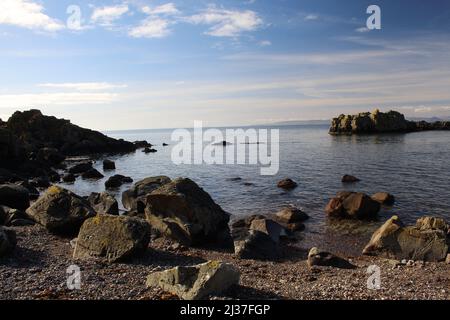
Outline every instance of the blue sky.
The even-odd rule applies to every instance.
[[[45,113],[70,119],[75,123],[95,129],[120,129],[190,127],[194,120],[201,120],[210,126],[247,125],[293,120],[328,119],[341,113],[351,113],[379,108],[383,110],[396,109],[413,117],[450,116],[450,2],[445,0],[422,1],[414,0],[369,1],[357,0],[336,1],[314,0],[235,0],[213,1],[189,0],[171,1],[135,0],[100,1],[0,0],[0,118],[5,119],[16,110],[39,108]],[[366,30],[367,6],[375,4],[381,8],[382,30]],[[71,5],[79,6],[81,14],[81,25],[68,24],[67,8]]]

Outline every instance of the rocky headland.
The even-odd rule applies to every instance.
[[[335,135],[367,134],[384,133],[403,133],[434,130],[450,130],[450,121],[439,121],[431,123],[424,121],[410,121],[406,119],[404,115],[396,111],[391,111],[384,113],[378,110],[371,112],[366,112],[353,115],[346,115],[342,114],[336,118],[333,118],[329,132],[330,134]]]

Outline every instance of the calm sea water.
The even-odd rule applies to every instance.
[[[104,182],[111,174],[123,174],[132,177],[135,181],[149,176],[166,175],[172,178],[189,177],[205,189],[222,208],[237,217],[255,214],[270,214],[287,205],[295,205],[309,214],[311,218],[304,233],[305,242],[315,243],[319,241],[327,247],[332,247],[337,238],[329,234],[343,235],[351,247],[360,248],[376,227],[395,213],[405,222],[412,223],[421,215],[434,215],[450,219],[450,132],[441,131],[404,134],[393,134],[362,136],[342,136],[336,137],[328,135],[328,126],[317,125],[309,126],[280,127],[280,170],[276,176],[260,176],[259,167],[252,165],[174,165],[171,160],[171,146],[162,148],[162,143],[175,143],[170,141],[172,130],[157,130],[110,132],[110,136],[131,141],[146,140],[154,144],[158,152],[154,154],[145,154],[139,150],[133,154],[109,158],[116,161],[116,172],[105,173],[105,179],[93,182],[79,179],[75,184],[63,185],[81,195],[104,191]],[[350,222],[342,224],[329,221],[323,211],[327,201],[339,190],[361,191],[370,194],[382,191],[392,193],[397,200],[393,208],[382,208],[379,222],[367,223]],[[287,177],[299,183],[298,189],[288,192],[276,188],[277,181]],[[343,174],[353,174],[362,180],[358,183],[344,186],[340,180]],[[129,186],[125,186],[116,194],[120,200],[120,193]],[[100,160],[95,166],[102,172]],[[239,176],[242,181],[229,181]]]

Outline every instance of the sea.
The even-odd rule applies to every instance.
[[[393,215],[398,215],[405,224],[414,224],[417,218],[426,215],[438,216],[450,221],[450,131],[435,131],[395,134],[336,136],[328,135],[328,125],[297,125],[274,127],[258,127],[254,129],[279,130],[279,172],[270,176],[261,175],[260,165],[248,164],[175,164],[171,152],[179,142],[170,140],[174,129],[135,130],[104,132],[109,136],[130,141],[148,140],[158,152],[146,154],[140,150],[130,154],[107,157],[116,162],[116,171],[104,172],[105,178],[97,181],[79,179],[73,184],[60,184],[80,195],[86,196],[93,192],[105,191],[104,183],[112,174],[120,174],[132,177],[135,181],[152,176],[166,175],[171,178],[186,177],[193,180],[212,196],[216,202],[235,219],[255,214],[270,215],[287,206],[295,206],[307,213],[311,218],[305,223],[306,229],[298,236],[303,247],[319,246],[349,255],[357,255],[369,239],[374,230]],[[377,221],[366,222],[350,221],[338,221],[328,218],[324,210],[328,200],[341,190],[364,192],[370,195],[379,192],[389,192],[395,196],[396,202],[392,207],[383,207]],[[277,181],[288,177],[299,183],[296,189],[287,191],[277,188]],[[340,180],[345,173],[359,177],[360,182],[345,185]],[[121,193],[131,185],[124,185],[121,189],[111,192],[120,201]],[[93,164],[103,174],[102,157]],[[216,148],[228,148],[234,145],[229,146]]]

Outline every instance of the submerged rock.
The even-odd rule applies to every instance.
[[[103,170],[114,170],[116,169],[115,162],[107,159],[106,158],[103,162]]]
[[[112,196],[109,194],[105,192],[101,193],[97,193],[93,192],[89,197],[88,200],[92,207],[95,211],[98,214],[102,214],[119,215],[119,208],[117,200]]]
[[[326,266],[339,268],[348,269],[354,268],[356,267],[346,260],[331,253],[321,250],[315,247],[309,251],[308,258],[308,264],[310,267],[319,266]]]
[[[287,178],[288,179],[284,179],[278,182],[277,186],[280,188],[287,190],[291,190],[297,187],[299,185],[291,179]]]
[[[8,254],[15,248],[16,244],[16,235],[14,231],[10,229],[0,226],[0,257],[2,257]]]
[[[95,212],[87,200],[65,189],[56,186],[52,186],[34,203],[26,211],[27,215],[37,222],[45,227],[51,232],[60,234],[69,235],[77,233],[85,220],[91,217],[95,216]]]
[[[350,175],[344,175],[341,180],[344,183],[353,183],[358,182],[361,180],[359,179],[354,176]]]
[[[4,205],[13,208],[17,209],[24,210],[29,207],[30,202],[29,201],[29,191],[24,187],[16,184],[9,183],[0,185],[0,205]]]
[[[449,230],[449,226],[443,219],[431,217],[422,218],[418,220],[415,226],[405,226],[397,216],[394,216],[384,223],[372,236],[371,240],[363,250],[363,254],[382,256],[388,258],[402,260],[400,259],[431,261],[441,261],[445,260],[448,253],[450,240],[448,234]]]
[[[102,179],[104,176],[97,170],[93,168],[91,168],[91,169],[83,173],[82,176],[83,179],[91,179],[95,180]]]
[[[147,154],[150,153],[156,153],[157,151],[158,150],[151,148],[147,147],[145,148],[144,148],[143,152]]]
[[[384,192],[380,192],[371,196],[372,199],[378,202],[383,205],[393,205],[395,202],[395,197],[392,195],[388,193]]]
[[[208,262],[193,266],[181,266],[167,270],[150,274],[147,278],[146,287],[158,287],[165,291],[175,295],[185,300],[200,300],[212,295],[219,295],[231,287],[239,284],[240,278],[240,273],[233,265],[217,261],[208,261]]]
[[[158,230],[161,234],[179,242],[184,245],[191,246],[214,243],[223,244],[230,236],[228,224],[229,220],[229,215],[217,204],[213,200],[209,195],[192,180],[185,178],[179,178],[161,186],[147,195],[146,200],[145,216],[154,229]]]
[[[147,249],[150,239],[150,226],[144,220],[136,218],[123,216],[102,215],[98,215],[94,217],[86,220],[81,227],[75,246],[73,258],[82,260],[95,258],[107,260],[109,262],[114,262],[130,258],[142,253]]]
[[[121,175],[113,175],[115,176],[111,176],[106,182],[105,180],[105,185],[106,189],[115,189],[119,188],[124,184],[133,182],[133,179],[129,177]]]
[[[330,216],[335,217],[345,218],[368,219],[375,219],[381,207],[379,203],[367,195],[362,193],[352,192],[339,192],[336,196],[330,200],[325,209],[326,213]]]

